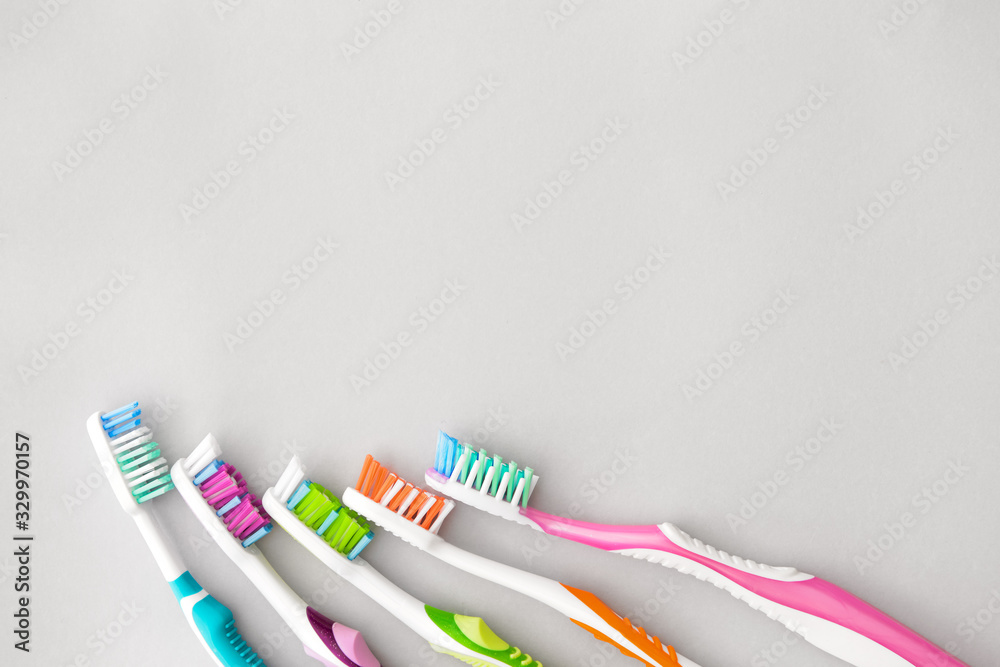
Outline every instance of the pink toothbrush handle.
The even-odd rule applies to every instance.
[[[380,667],[379,661],[374,656],[360,633],[352,628],[333,621],[311,607],[306,607],[308,621],[316,634],[331,653],[336,657],[339,662],[335,662],[304,645],[305,653],[320,662],[327,667]]]
[[[606,550],[658,562],[712,583],[783,623],[823,650],[858,667],[969,667],[962,662],[869,604],[833,584],[790,568],[778,568],[760,564],[721,552],[694,539],[670,524],[647,526],[618,526],[595,524],[556,517],[529,507],[519,510],[544,532]]]

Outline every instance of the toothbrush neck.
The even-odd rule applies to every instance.
[[[154,515],[146,509],[143,508],[133,517],[141,533],[148,545],[164,577],[168,582],[173,581],[187,571],[174,545],[165,535]]]
[[[663,541],[663,534],[656,525],[610,525],[586,522],[552,515],[533,508],[529,507],[521,510],[522,514],[540,527],[543,532],[606,550],[615,550],[623,548],[623,545],[637,546],[636,541],[647,542],[657,546]]]

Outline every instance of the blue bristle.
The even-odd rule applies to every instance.
[[[268,523],[260,528],[252,535],[241,543],[244,548],[249,546],[269,533],[272,529],[272,524]]]
[[[113,429],[108,431],[109,438],[113,439],[134,429],[139,427],[141,420],[137,418]],[[106,430],[109,427],[105,426]]]
[[[370,530],[347,555],[348,560],[354,560],[373,539],[375,534]]]
[[[332,510],[321,525],[316,531],[316,533],[322,536],[330,526],[336,520],[339,515],[339,510]]]
[[[294,509],[303,498],[307,495],[310,490],[311,480],[304,480],[300,484],[287,503],[287,507],[290,511]]]
[[[454,442],[449,442],[449,445],[447,449],[447,454],[445,458],[445,471],[443,474],[450,477],[454,469],[456,454],[456,447],[454,446]]]
[[[209,464],[198,473],[193,479],[193,483],[197,486],[199,486],[212,475],[216,473],[224,464],[224,461],[217,459]]]
[[[222,516],[226,513],[238,506],[245,496],[236,496],[230,500],[227,504],[220,508],[216,512],[217,516]]]
[[[107,431],[113,431],[122,425],[132,421],[141,415],[141,409],[134,409],[118,417],[104,420],[103,428]]]
[[[102,422],[106,423],[120,416],[126,412],[131,411],[137,408],[139,404],[138,401],[132,403],[107,413],[102,414],[101,417]]]
[[[444,432],[439,430],[436,446],[435,461],[434,468],[438,473],[445,474],[444,465],[444,454],[447,444],[447,436]]]

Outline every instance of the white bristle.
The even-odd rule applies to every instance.
[[[384,507],[394,498],[405,485],[405,481],[397,478],[396,482],[393,485],[383,496],[379,504]]]
[[[480,495],[488,495],[488,491],[490,487],[493,478],[496,471],[496,466],[491,466],[485,474],[483,482],[479,490]]]
[[[439,529],[447,515],[451,512],[455,505],[454,501],[445,498],[444,505],[434,522],[428,530],[433,534],[437,534]]]
[[[185,459],[184,466],[185,473],[192,478],[196,475],[213,461],[221,456],[221,448],[213,435],[209,432],[199,444]]]
[[[119,437],[111,441],[112,454],[116,457],[122,453],[144,444],[146,444],[152,441],[152,435],[151,430],[146,427],[143,427]]]
[[[456,462],[453,470],[451,475],[449,479],[451,481],[456,481],[464,464],[465,459],[467,455],[467,452],[465,448],[463,448],[462,453],[459,458]]]
[[[274,486],[275,495],[283,502],[287,502],[290,498],[292,494],[305,478],[305,471],[298,456],[295,454],[289,462],[281,476]]]
[[[168,470],[167,462],[165,458],[161,457],[142,466],[125,476],[126,482],[129,487],[135,487],[148,480],[165,474]]]
[[[510,478],[510,470],[506,470],[503,475],[498,486],[497,492],[495,497],[500,498],[504,498],[506,491]]]
[[[529,486],[524,493],[526,499],[526,503],[530,501],[531,494],[537,484],[539,478],[537,475],[533,475]]]
[[[429,494],[420,510],[418,511],[417,515],[413,518],[412,523],[419,524],[429,510],[434,504],[436,497]]]
[[[512,505],[517,505],[520,499],[524,489],[524,478],[522,477],[519,481],[510,501]]]
[[[477,458],[477,459],[470,470],[465,483],[465,487],[470,488],[474,482],[476,478],[477,474],[482,462],[481,458]]]
[[[419,495],[420,491],[417,487],[413,487],[404,500],[397,509],[396,514],[403,515],[415,498]]]

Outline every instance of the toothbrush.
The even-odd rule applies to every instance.
[[[306,654],[328,667],[381,667],[358,631],[331,620],[305,603],[274,570],[255,543],[271,531],[272,524],[256,496],[249,491],[243,477],[232,466],[221,459],[221,448],[213,435],[209,433],[188,457],[176,461],[171,469],[171,477],[180,494],[205,529],[228,556],[258,589],[302,642]]]
[[[481,618],[455,614],[426,605],[394,585],[358,555],[375,537],[362,516],[342,506],[338,499],[321,486],[306,479],[298,456],[294,456],[274,487],[266,491],[262,502],[273,520],[331,569],[373,599],[427,641],[435,651],[451,655],[476,667],[543,667],[540,663],[496,635]]]
[[[241,637],[230,610],[216,600],[199,585],[184,565],[174,546],[167,538],[152,511],[144,504],[174,488],[165,459],[161,456],[158,444],[152,440],[151,428],[141,425],[141,410],[137,401],[107,413],[95,413],[87,420],[87,430],[109,483],[124,510],[133,518],[198,639],[218,667],[265,667],[264,663]]]
[[[556,609],[600,640],[615,645],[624,655],[637,659],[649,667],[698,667],[694,662],[676,653],[673,647],[664,647],[659,639],[617,614],[593,594],[465,551],[445,541],[437,533],[445,518],[454,506],[454,502],[440,498],[418,488],[392,473],[368,455],[355,488],[348,488],[343,495],[344,503],[350,508],[367,516],[377,524],[420,549],[460,569],[529,596]]]
[[[476,451],[439,431],[434,469],[427,469],[425,479],[429,487],[456,500],[540,531],[609,551],[662,564],[711,583],[781,623],[817,647],[857,667],[968,667],[897,621],[844,590],[821,579],[789,567],[772,567],[729,554],[702,543],[668,522],[657,525],[604,525],[563,518],[528,507],[529,497],[540,479],[529,466],[520,471],[514,461],[505,464],[499,456],[490,457],[485,450]]]

